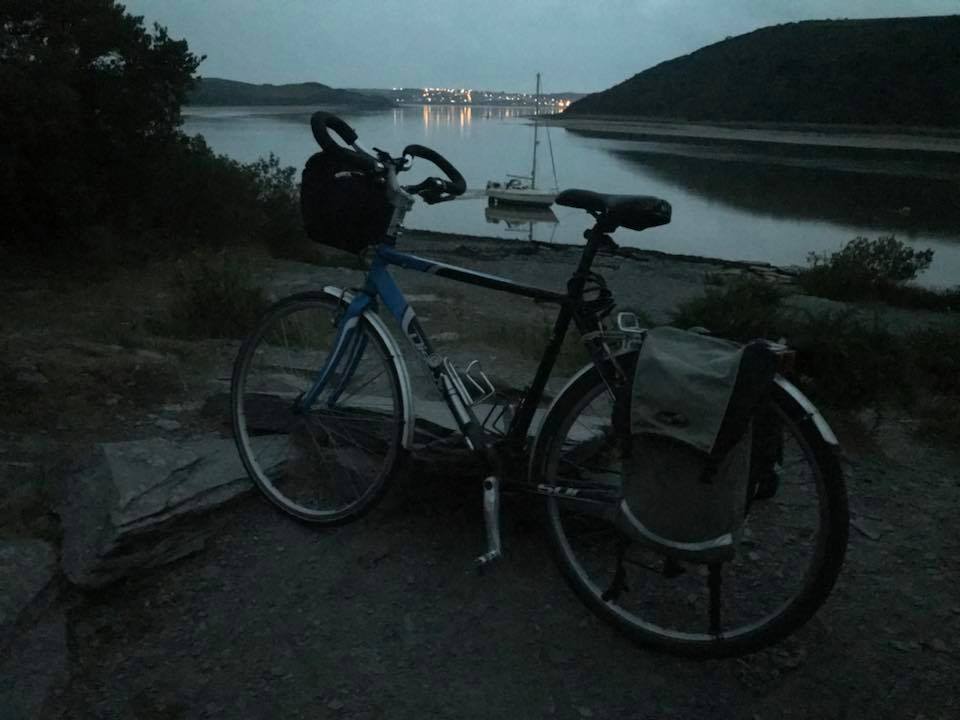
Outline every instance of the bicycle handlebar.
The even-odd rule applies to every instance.
[[[330,113],[319,111],[311,115],[311,129],[315,139],[325,152],[336,153],[359,170],[366,172],[374,172],[383,169],[379,161],[357,147],[357,133],[342,119]],[[333,130],[350,148],[340,145],[330,135],[329,130]]]
[[[375,157],[357,145],[358,135],[344,120],[332,114],[319,111],[311,115],[311,131],[324,152],[336,153],[344,160],[362,172],[377,173],[383,171],[386,163],[394,162],[398,171],[405,169],[400,161],[391,161],[390,156],[381,151],[377,151],[379,157]],[[406,188],[408,192],[412,192],[423,198],[428,205],[453,199],[466,191],[466,183],[462,175],[452,164],[436,151],[418,144],[411,144],[403,150],[402,157],[419,157],[432,163],[447,176],[446,180],[439,178],[429,178],[417,185]],[[349,148],[333,140],[330,134],[331,129]]]
[[[452,198],[463,194],[466,190],[466,183],[460,172],[447,160],[437,152],[427,147],[416,144],[407,146],[403,151],[402,156],[419,157],[432,163],[447,176],[448,181],[441,180],[443,188],[436,191],[427,190],[420,193],[424,200],[430,203]],[[442,193],[451,196],[446,198],[439,197]]]

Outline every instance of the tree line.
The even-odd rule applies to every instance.
[[[214,154],[201,138],[187,138],[181,131],[181,110],[203,58],[191,52],[185,40],[172,38],[159,24],[146,29],[142,17],[132,16],[116,0],[0,0],[0,192],[4,198],[5,231],[0,237],[0,250],[47,259],[74,259],[94,252],[121,260],[180,250],[198,243],[216,245],[255,234],[278,221],[274,215],[279,209],[288,232],[296,232],[293,170],[281,168],[274,158],[245,166]]]

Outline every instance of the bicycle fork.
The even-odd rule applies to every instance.
[[[486,530],[487,550],[476,559],[477,566],[482,569],[502,556],[499,523],[500,495],[500,458],[487,443],[481,425],[471,407],[495,394],[492,384],[480,368],[472,372],[473,363],[461,374],[449,360],[434,353],[411,308],[404,306],[402,312],[398,313],[403,329],[430,369],[435,382],[466,440],[468,447],[481,456],[484,462],[483,497],[483,510]],[[338,329],[333,349],[308,390],[297,402],[299,409],[306,410],[313,406],[329,383],[333,383],[330,394],[325,401],[331,407],[335,405],[357,368],[367,346],[366,337],[356,332],[358,321],[370,304],[373,293],[359,293],[351,298],[337,322]]]

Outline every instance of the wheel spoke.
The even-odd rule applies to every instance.
[[[363,512],[379,497],[400,456],[402,401],[392,357],[364,319],[359,320],[338,372],[331,374],[325,392],[342,391],[333,408],[324,407],[323,395],[311,412],[297,409],[295,403],[309,391],[333,348],[337,332],[329,322],[339,305],[336,300],[319,295],[282,301],[271,310],[241,352],[246,354],[236,363],[233,391],[235,430],[248,470],[265,494],[284,510],[303,519],[318,522],[337,522]],[[353,377],[344,377],[344,373],[353,370]]]
[[[811,425],[791,421],[798,414],[788,393],[776,389],[777,402],[765,411],[771,419],[763,431],[771,445],[752,455],[756,474],[775,470],[779,482],[772,497],[750,501],[748,515],[734,535],[735,544],[722,562],[662,544],[656,533],[675,543],[700,541],[683,523],[713,510],[694,484],[674,501],[682,505],[656,512],[658,493],[656,484],[634,493],[630,483],[685,482],[685,478],[626,475],[643,457],[623,458],[624,445],[613,431],[614,402],[598,372],[584,374],[559,398],[540,428],[542,457],[534,458],[533,467],[544,469],[537,481],[549,488],[548,527],[566,576],[596,613],[639,641],[679,653],[702,656],[718,656],[748,652],[775,641],[806,620],[825,597],[836,577],[846,541],[846,504],[839,464]],[[591,513],[564,494],[575,489],[579,493],[607,491],[619,497],[611,513]],[[625,498],[639,525],[618,509]],[[628,377],[633,365],[624,364]]]
[[[384,369],[373,376],[358,387],[352,390],[350,394],[343,396],[343,400],[348,400],[354,397],[363,389],[370,385],[374,381],[383,376],[388,372]]]

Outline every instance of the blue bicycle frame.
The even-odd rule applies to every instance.
[[[570,319],[571,295],[516,283],[508,279],[446,264],[399,252],[389,243],[378,246],[361,291],[349,302],[338,321],[338,329],[333,349],[309,390],[300,401],[301,408],[311,408],[331,382],[336,382],[324,402],[330,407],[334,406],[358,365],[366,346],[366,336],[355,332],[361,316],[381,301],[396,319],[404,334],[430,370],[468,445],[475,450],[485,448],[478,422],[463,391],[460,379],[447,362],[435,353],[412,308],[388,271],[388,266],[393,265],[560,305],[560,319],[564,319],[557,341],[548,345],[542,369],[544,383],[552,367]],[[531,411],[528,418],[518,416],[519,422],[512,425],[507,435],[525,437],[533,416]],[[530,391],[535,391],[539,383],[535,382]],[[341,373],[334,372],[338,368],[343,368]]]
[[[366,348],[365,334],[355,332],[363,314],[382,300],[432,374],[435,383],[469,447],[482,453],[491,472],[499,475],[500,457],[490,449],[481,424],[472,410],[473,401],[458,372],[449,361],[434,351],[414,312],[388,271],[390,265],[432,274],[452,280],[558,305],[559,311],[534,379],[517,404],[505,436],[507,452],[523,450],[535,413],[571,322],[575,323],[586,342],[588,353],[610,387],[622,384],[625,378],[608,376],[610,351],[598,330],[600,317],[613,306],[612,298],[601,281],[599,297],[591,300],[583,299],[588,280],[597,281],[590,273],[591,264],[601,247],[615,245],[599,224],[584,234],[587,242],[577,267],[567,283],[566,292],[557,292],[514,282],[508,279],[398,252],[394,247],[405,215],[413,205],[413,198],[397,183],[396,168],[389,162],[385,162],[387,198],[394,210],[382,243],[377,247],[362,289],[353,296],[338,321],[338,329],[333,349],[309,390],[300,401],[301,410],[312,407],[330,383],[335,383],[325,401],[329,407],[334,406],[354,373]]]

